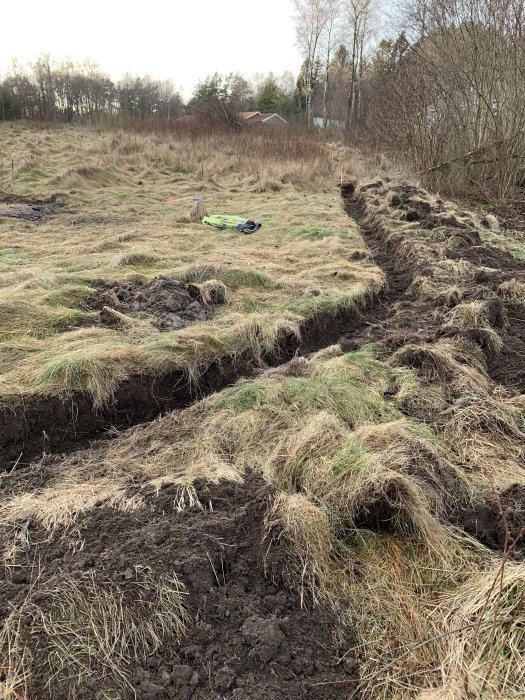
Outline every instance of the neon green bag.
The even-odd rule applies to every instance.
[[[223,215],[214,215],[210,216],[207,216],[202,219],[202,223],[210,225],[222,229],[233,229],[248,234],[256,232],[261,228],[262,224],[256,222],[239,216]]]

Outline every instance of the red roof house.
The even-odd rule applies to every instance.
[[[246,123],[250,125],[268,124],[275,125],[280,125],[287,124],[286,120],[276,113],[247,112],[241,112],[239,116]]]

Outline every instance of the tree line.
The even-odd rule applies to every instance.
[[[277,111],[290,117],[298,110],[295,92],[295,77],[287,71],[280,76],[256,74],[250,82],[239,73],[232,73],[226,76],[216,73],[199,82],[190,100],[186,104],[171,80],[160,81],[148,76],[137,76],[127,73],[118,81],[113,81],[93,60],[77,64],[70,61],[54,63],[48,55],[43,55],[27,67],[14,62],[9,71],[0,81],[0,120],[24,119],[46,121],[87,122],[103,116],[157,117],[172,120],[188,112],[195,112],[220,103],[227,106],[233,112],[256,110],[263,112]]]
[[[305,61],[300,78],[304,112],[309,123],[321,114],[324,125],[335,124],[370,150],[384,152],[406,163],[430,186],[453,193],[469,190],[484,196],[506,197],[516,185],[525,185],[525,5],[523,0],[405,0],[389,20],[398,28],[398,35],[379,40],[379,12],[372,0],[293,0],[296,10],[297,41]]]
[[[375,152],[380,151],[408,164],[429,186],[455,193],[469,189],[505,198],[516,185],[525,185],[525,12],[523,0],[405,0],[389,21],[398,28],[395,35],[381,39],[378,0],[290,0],[295,8],[296,40],[304,58],[299,75],[257,75],[248,80],[238,72],[223,76],[216,73],[199,82],[186,105],[172,82],[127,74],[115,82],[95,63],[54,63],[44,55],[28,68],[15,63],[0,82],[0,119],[52,120],[69,122],[94,120],[101,116],[174,119],[188,112],[206,113],[230,122],[242,111],[278,112],[309,127],[331,128]]]
[[[21,119],[71,122],[78,121],[87,121],[101,115],[156,115],[167,118],[181,114],[183,103],[181,96],[175,89],[172,82],[155,80],[148,76],[141,77],[126,74],[116,83],[94,62],[88,61],[78,64],[69,61],[53,63],[48,55],[43,55],[28,67],[22,66],[15,61],[9,71],[0,82],[0,120]]]

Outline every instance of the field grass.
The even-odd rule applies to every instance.
[[[26,127],[2,125],[0,147],[13,158],[14,172],[4,184],[13,193],[37,197],[55,194],[64,205],[54,216],[38,223],[0,217],[0,396],[6,397],[88,390],[98,404],[109,400],[116,385],[131,374],[157,374],[181,368],[194,374],[216,357],[271,348],[284,333],[298,333],[302,322],[322,311],[327,313],[360,306],[385,283],[381,271],[367,260],[353,261],[352,253],[363,248],[362,240],[342,210],[336,187],[340,171],[349,167],[345,148],[313,143],[297,156],[272,144],[253,145],[252,159],[236,152],[235,137],[222,143],[220,135],[199,138],[126,135],[75,129],[42,130]],[[81,310],[80,305],[102,281],[148,280],[165,274],[187,282],[222,281],[231,293],[229,303],[210,322],[163,334],[148,326],[119,329],[92,327],[99,313]],[[193,196],[203,196],[209,213],[234,213],[261,221],[264,229],[252,236],[220,231],[188,220]],[[176,206],[165,203],[172,198],[184,200]]]
[[[4,567],[15,567],[21,552],[24,522],[66,538],[82,514],[100,507],[132,512],[146,508],[146,496],[170,483],[177,487],[176,511],[197,505],[196,481],[244,483],[252,471],[262,476],[275,492],[266,517],[265,547],[282,546],[289,556],[281,574],[305,606],[324,605],[356,632],[362,697],[371,700],[485,700],[521,697],[524,683],[525,565],[488,549],[455,525],[453,516],[514,483],[525,484],[524,399],[496,386],[488,374],[485,350],[466,338],[438,334],[433,340],[412,341],[391,352],[375,343],[347,353],[337,344],[273,368],[260,367],[258,373],[198,402],[69,455],[39,462],[22,474],[4,474],[0,514]],[[182,367],[190,375],[218,357],[272,349],[283,332],[298,334],[305,319],[346,308],[358,309],[385,284],[383,274],[370,260],[356,225],[344,213],[336,188],[341,173],[349,170],[347,150],[335,144],[294,147],[253,141],[253,163],[243,136],[237,145],[224,136],[189,138],[126,135],[75,129],[43,130],[4,126],[4,137],[15,157],[11,188],[23,194],[61,192],[65,207],[39,225],[0,218],[5,284],[0,291],[2,323],[0,400],[86,389],[99,404],[109,400],[118,383],[134,373],[159,373]],[[138,589],[153,591],[147,626],[128,609],[115,582],[80,589],[73,580],[51,592],[53,604],[42,613],[31,596],[4,621],[0,637],[0,689],[13,700],[41,674],[51,685],[70,667],[76,679],[93,676],[95,665],[124,688],[128,679],[109,655],[117,636],[123,636],[122,658],[146,654],[168,634],[181,639],[192,613],[184,605],[184,585],[176,578],[157,580],[141,569]],[[146,325],[70,330],[73,325],[90,321],[90,313],[76,307],[103,280],[151,279],[161,273],[196,283],[219,279],[228,289],[228,302],[214,319],[166,334]],[[419,273],[411,285],[414,300],[437,303],[429,317],[438,329],[483,330],[488,352],[497,353],[502,339],[491,325],[485,298],[463,301],[462,294],[475,277],[475,265],[445,256],[445,229],[423,229],[386,210],[378,204],[378,234]],[[165,204],[168,198],[205,194],[207,207],[261,219],[262,233],[249,237],[220,232],[186,221],[191,199],[179,206]],[[20,642],[20,626],[29,619],[34,635],[40,635],[42,656],[31,658]],[[522,284],[511,280],[497,294],[521,303]],[[82,628],[74,611],[80,611],[91,625]],[[103,641],[96,654],[89,653],[98,634]]]

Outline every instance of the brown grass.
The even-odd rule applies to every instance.
[[[519,694],[525,665],[523,634],[525,566],[501,558],[450,525],[446,514],[484,498],[509,480],[524,484],[524,402],[493,386],[486,370],[485,354],[477,344],[457,337],[412,344],[385,358],[370,345],[345,355],[337,345],[266,371],[191,406],[135,428],[80,453],[45,461],[47,481],[34,489],[30,469],[0,502],[0,522],[8,547],[4,555],[10,566],[17,561],[12,532],[30,519],[51,530],[71,525],[80,512],[102,505],[126,510],[143,507],[141,495],[128,498],[126,488],[176,483],[175,509],[198,504],[193,484],[197,479],[242,481],[247,470],[255,470],[278,491],[266,522],[267,546],[283,546],[291,562],[283,574],[305,605],[328,604],[344,624],[352,622],[358,637],[362,698],[373,700],[412,700],[418,696],[486,699]],[[206,296],[223,293],[229,308],[213,320],[143,344],[134,340],[124,320],[121,330],[89,329],[46,336],[54,306],[39,304],[37,295],[55,290],[58,272],[29,275],[18,299],[6,298],[5,365],[26,392],[39,377],[38,391],[60,392],[71,386],[86,386],[100,404],[129,371],[161,372],[180,365],[196,377],[205,363],[228,352],[249,353],[258,360],[287,333],[298,334],[305,317],[327,309],[356,308],[384,283],[376,267],[347,259],[362,243],[358,236],[320,235],[330,211],[331,196],[317,192],[313,173],[306,190],[282,175],[287,159],[276,159],[266,173],[234,172],[237,154],[224,151],[210,155],[221,162],[207,184],[220,192],[219,176],[243,192],[220,195],[231,204],[249,198],[256,215],[272,207],[275,216],[264,238],[254,240],[188,228],[173,221],[149,241],[154,249],[154,275],[167,261]],[[65,580],[50,593],[44,610],[28,599],[3,624],[4,665],[9,669],[4,693],[14,698],[32,672],[61,677],[68,665],[77,680],[95,672],[81,650],[96,637],[106,658],[117,636],[125,637],[127,650],[144,652],[167,635],[181,636],[184,626],[183,590],[171,582],[149,582],[163,611],[166,600],[175,617],[169,630],[155,628],[155,610],[141,635],[130,634],[128,622],[139,625],[114,587],[87,582],[82,590]],[[459,299],[444,321],[464,329],[489,327],[486,300],[465,303],[458,296],[473,274],[472,266],[449,260],[438,236],[429,254],[429,238],[405,221],[390,224],[379,201],[384,240],[411,263],[432,268],[420,289],[455,289]],[[118,134],[110,148],[135,167],[149,162],[148,178],[165,167],[164,150],[180,157],[180,147],[156,136],[125,138]],[[36,336],[24,340],[47,369],[45,377],[30,374],[36,360],[23,364],[24,378],[9,369],[21,340],[15,317],[22,311],[46,343],[46,356]],[[142,249],[153,222],[167,221],[154,208],[167,193],[169,178],[181,183],[186,175],[178,170],[159,185],[157,203],[145,203],[147,224],[136,224]],[[21,622],[28,614],[35,632],[47,640],[47,653],[34,662],[21,642]],[[102,666],[109,682],[125,688],[127,653]],[[301,216],[307,200],[312,223],[296,229],[291,218]],[[165,251],[176,240],[179,254],[194,258],[175,264]],[[95,622],[84,630],[71,613],[74,606]],[[278,170],[282,177],[270,199],[255,190],[268,188]],[[113,249],[99,261],[102,277],[117,253]],[[140,264],[121,278],[151,274]],[[74,175],[93,182],[101,172],[89,170]],[[293,166],[306,171],[315,161],[306,156]],[[75,241],[91,252],[94,241]],[[177,590],[174,600],[157,589]],[[97,167],[109,172],[103,156]],[[197,162],[203,142],[195,144]],[[24,304],[9,311],[10,301]],[[202,160],[199,177],[207,178]],[[308,296],[314,286],[322,294]]]
[[[0,666],[4,671],[0,684],[3,698],[24,698],[28,688],[34,685],[34,679],[48,678],[54,689],[64,697],[75,697],[77,687],[96,677],[105,692],[119,690],[128,694],[131,690],[131,662],[137,658],[143,658],[154,653],[166,638],[182,641],[190,617],[184,599],[186,590],[176,576],[156,578],[149,570],[136,567],[134,579],[128,586],[127,599],[135,601],[133,606],[126,602],[122,588],[110,581],[101,583],[88,575],[82,583],[70,576],[62,576],[48,589],[40,589],[36,580],[26,600],[6,618],[0,633]]]
[[[384,284],[383,274],[370,260],[352,260],[352,253],[363,248],[362,240],[344,213],[336,190],[337,175],[348,166],[348,151],[341,146],[310,142],[303,136],[269,136],[228,133],[181,134],[176,138],[158,134],[101,133],[91,129],[54,128],[48,132],[18,124],[1,126],[3,136],[13,150],[15,163],[30,151],[35,153],[35,167],[18,172],[12,188],[19,193],[50,193],[60,187],[65,206],[49,220],[38,224],[3,218],[0,230],[0,328],[0,400],[9,405],[33,394],[90,391],[96,403],[110,402],[116,385],[133,374],[153,374],[179,370],[188,371],[194,380],[212,360],[248,352],[255,363],[262,352],[291,330],[296,333],[306,318],[347,308],[361,308]],[[151,327],[118,328],[84,328],[93,318],[77,306],[100,281],[150,279],[162,274],[209,287],[212,279],[224,285],[224,302],[213,321],[168,333],[151,333]],[[263,229],[254,237],[218,230],[195,223],[176,223],[199,194],[210,212],[239,214],[262,221]],[[267,181],[279,181],[279,187],[267,194]],[[175,197],[178,205],[166,204]]]

